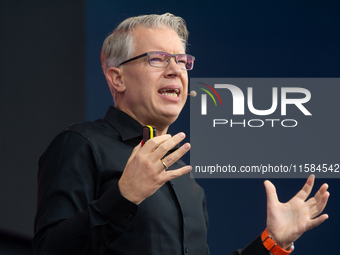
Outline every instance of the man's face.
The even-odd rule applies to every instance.
[[[129,114],[143,125],[168,126],[176,120],[186,101],[188,92],[188,80],[187,71],[180,68],[176,63],[174,57],[172,57],[169,66],[165,68],[159,68],[150,66],[148,60],[148,55],[139,59],[126,63],[120,67],[121,80],[126,88],[124,92],[124,100],[117,107]],[[134,31],[135,49],[133,57],[151,51],[161,51],[174,54],[185,53],[179,37],[175,31],[169,28],[160,29],[139,27]]]

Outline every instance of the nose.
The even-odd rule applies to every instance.
[[[176,60],[175,56],[172,56],[169,61],[170,61],[167,68],[166,67],[165,74],[168,76],[173,76],[180,77],[182,75],[182,71],[183,71],[177,63]]]

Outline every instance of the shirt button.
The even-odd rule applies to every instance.
[[[174,183],[172,182],[170,182],[172,187],[173,185],[174,187]]]
[[[183,217],[185,217],[185,213],[183,211]]]
[[[189,251],[187,247],[185,250],[185,253],[188,253]]]

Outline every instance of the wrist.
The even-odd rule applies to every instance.
[[[139,205],[143,200],[137,196],[132,193],[131,190],[132,189],[126,189],[120,178],[120,180],[118,182],[118,187],[121,194],[124,198],[137,205]]]
[[[267,228],[266,228],[268,232],[268,234],[271,238],[276,244],[277,245],[281,248],[288,251],[289,249],[290,251],[291,246],[293,243],[282,242],[281,240],[281,242],[276,239],[274,234]]]
[[[261,237],[263,244],[268,251],[275,255],[286,255],[290,254],[293,250],[294,249],[294,245],[292,244],[286,249],[283,248],[278,245],[273,238],[269,233],[267,227],[263,233],[262,233]]]

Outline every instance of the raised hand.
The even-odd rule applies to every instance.
[[[270,234],[280,247],[286,249],[306,231],[311,229],[319,225],[328,218],[327,214],[318,215],[322,212],[326,205],[329,197],[328,186],[327,184],[323,184],[315,195],[307,200],[306,200],[310,194],[314,184],[315,175],[311,175],[301,190],[287,203],[281,203],[278,199],[275,187],[269,180],[264,183],[267,195],[267,226],[269,234]]]
[[[163,158],[166,153],[186,137],[184,133],[180,133],[172,137],[169,135],[162,135],[149,140],[144,146],[139,145],[135,147],[126,165],[123,173],[118,183],[121,194],[127,199],[136,204],[141,203],[146,198],[155,193],[164,183],[187,173],[191,170],[191,166],[187,166],[174,170],[166,171],[165,166],[169,167],[184,155],[190,148],[190,144],[186,143],[178,149],[169,155]],[[165,164],[162,163],[161,158]]]

